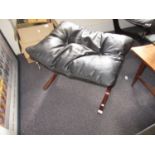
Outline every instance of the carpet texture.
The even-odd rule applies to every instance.
[[[155,122],[155,97],[138,81],[132,89],[131,83],[140,62],[132,52],[129,52],[126,58],[117,81],[102,115],[97,114],[97,110],[104,94],[105,88],[103,87],[77,80],[68,78],[61,75],[60,74],[51,87],[47,91],[43,91],[42,86],[48,80],[51,72],[42,66],[40,71],[36,64],[28,64],[22,55],[19,56],[20,64],[20,134],[33,134],[42,135],[46,134],[55,135],[69,135],[73,134],[80,135],[111,135],[115,134],[119,135],[128,134],[135,134]],[[155,73],[148,69],[146,69],[143,76],[147,81],[155,85]],[[128,80],[125,80],[124,76],[128,76]]]

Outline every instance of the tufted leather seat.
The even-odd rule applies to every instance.
[[[48,36],[38,44],[27,48],[27,51],[33,59],[39,62],[53,71],[59,73],[66,75],[66,76],[80,79],[89,81],[100,85],[107,86],[112,86],[115,82],[126,53],[128,52],[132,44],[132,38],[122,35],[113,34],[100,32],[94,32],[69,22],[63,22]]]

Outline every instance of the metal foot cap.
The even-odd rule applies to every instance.
[[[98,114],[103,114],[103,111],[99,109],[98,112]]]

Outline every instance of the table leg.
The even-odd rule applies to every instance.
[[[141,64],[140,64],[135,76],[131,85],[132,87],[134,85],[140,76],[143,72],[146,66],[143,61],[142,63],[141,61]]]

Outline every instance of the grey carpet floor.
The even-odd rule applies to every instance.
[[[111,96],[102,115],[97,115],[97,110],[104,93],[105,88],[96,85],[65,77],[60,75],[53,84],[47,91],[43,91],[42,87],[51,74],[52,73],[42,66],[40,71],[35,64],[28,64],[25,60],[23,56],[19,56],[20,64],[20,134],[33,134],[42,135],[46,134],[55,135],[62,135],[66,134],[69,135],[73,134],[80,135],[113,135],[115,134],[120,135],[135,134],[155,122],[155,97],[151,95],[145,87],[138,81],[132,89],[131,84],[134,75],[140,62],[131,52],[129,52],[124,63],[116,84],[112,91]],[[155,74],[147,68],[143,75],[144,79],[155,85]],[[123,77],[128,75],[128,81]]]

